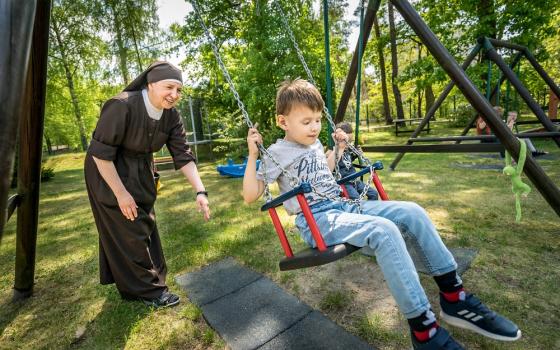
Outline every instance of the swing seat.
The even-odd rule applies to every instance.
[[[347,243],[343,243],[327,247],[326,251],[320,251],[316,248],[310,248],[300,251],[291,258],[287,257],[283,258],[279,264],[280,271],[284,271],[323,265],[338,260],[348,255],[361,248]]]
[[[216,169],[220,175],[235,178],[239,177],[243,177],[246,169],[247,159],[241,164],[235,164],[232,159],[228,159],[226,165],[217,165]],[[257,170],[260,164],[260,160],[257,160]]]
[[[289,191],[271,200],[261,207],[261,211],[268,211],[270,215],[285,253],[286,257],[281,260],[279,264],[280,271],[284,271],[321,265],[336,261],[354,252],[361,248],[345,243],[330,246],[326,246],[311,211],[304,194],[312,192],[312,186],[308,183],[301,183],[300,185]],[[293,253],[282,225],[276,211],[276,207],[281,206],[286,200],[296,197],[298,201],[316,244],[318,248],[308,248],[295,254]],[[344,184],[368,173],[372,173],[373,181],[381,196],[384,200],[388,199],[378,178],[374,171],[383,169],[383,165],[379,160],[373,164],[364,168],[360,171],[349,175],[337,181],[344,191]]]

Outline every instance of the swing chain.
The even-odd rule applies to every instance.
[[[278,0],[274,0],[273,3],[276,7],[280,13],[280,17],[286,30],[298,57],[306,73],[308,79],[313,85],[317,86],[317,85],[303,55],[303,53],[298,44],[294,34],[288,22],[284,11]],[[349,150],[356,154],[365,165],[371,165],[371,161],[365,157],[364,157],[363,153],[356,149],[352,144],[347,141],[345,141]],[[323,111],[332,130],[336,130],[336,126],[328,109],[324,105]],[[338,161],[335,166],[335,171],[337,175],[339,172]],[[338,149],[339,148],[335,147],[335,155],[338,155]]]
[[[301,63],[307,75],[308,80],[314,85],[317,86],[312,74],[305,60],[303,53],[300,48],[293,32],[287,20],[287,17],[281,5],[278,0],[273,0],[273,3],[280,13],[280,17],[292,44]],[[350,151],[358,156],[361,162],[367,166],[372,166],[371,161],[363,155],[364,154],[347,140],[345,140],[346,146]],[[366,197],[367,191],[371,186],[372,176],[370,176],[367,183],[359,197],[355,200],[358,204]],[[335,178],[340,180],[340,174],[338,160],[338,153],[339,151],[337,145],[334,148],[335,156]],[[333,130],[336,130],[336,126],[328,109],[324,105],[323,111],[329,124]],[[320,196],[323,194],[315,193]],[[339,142],[335,140],[335,142]]]
[[[246,124],[250,128],[255,128],[236,89],[232,79],[222,59],[213,37],[203,20],[196,1],[191,2],[195,13],[203,29],[218,63],[218,65],[224,76],[242,114]],[[290,186],[294,188],[300,185],[300,180],[285,169],[280,164],[262,144],[256,144],[259,150],[264,177],[264,194],[267,202],[273,199],[272,198],[266,177],[267,174],[265,156],[274,164],[289,181]],[[371,185],[373,168],[371,170],[370,177],[361,194],[357,199],[349,199],[338,196],[322,194],[314,185],[311,185],[313,193],[319,197],[325,199],[337,201],[341,201],[357,205],[360,212],[362,208],[360,204]],[[281,17],[288,32],[297,54],[308,76],[309,81],[313,84],[316,85],[293,33],[285,17],[284,12],[278,2],[273,2],[281,13]],[[365,156],[346,140],[347,147],[359,157],[368,167],[372,164]],[[325,106],[323,110],[332,129],[335,131],[336,127],[328,110]],[[338,163],[338,147],[335,147],[335,168],[338,180],[340,177]]]
[[[236,89],[232,79],[220,55],[214,39],[208,28],[203,20],[196,1],[191,1],[192,6],[201,26],[203,29],[218,63],[219,67],[227,81],[230,89],[236,101],[238,106],[241,111],[246,124],[250,128],[254,128],[254,126]],[[263,155],[265,155],[281,170],[282,174],[288,178],[292,186],[296,188],[299,184],[299,179],[288,172],[280,165],[262,144],[257,144],[259,151],[261,155],[262,163],[264,163]],[[271,199],[267,181],[265,181],[265,191]]]
[[[238,93],[234,87],[233,81],[226,67],[219,54],[219,51],[215,43],[215,40],[203,20],[196,1],[192,0],[191,3],[198,20],[206,35],[210,44],[219,66],[223,74],[227,81],[231,91],[232,92],[245,121],[249,128],[253,128],[253,124],[250,119],[243,103]]]

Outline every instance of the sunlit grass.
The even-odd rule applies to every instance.
[[[171,171],[161,172],[164,186],[156,204],[157,221],[168,265],[168,281],[172,290],[183,298],[179,307],[167,310],[150,310],[139,303],[121,300],[114,286],[101,286],[98,282],[98,240],[83,180],[83,154],[66,154],[48,158],[46,164],[55,169],[55,178],[42,184],[38,235],[35,292],[33,297],[21,303],[10,302],[15,260],[15,215],[8,224],[0,248],[0,348],[59,348],[78,347],[90,349],[110,348],[147,349],[161,348],[222,349],[226,345],[206,324],[198,309],[188,301],[187,295],[174,284],[173,277],[229,256],[271,278],[296,294],[305,293],[305,286],[293,284],[302,271],[279,272],[277,265],[283,254],[267,214],[259,212],[261,203],[244,205],[240,193],[242,180],[221,178],[215,171],[215,164],[203,164],[200,169],[210,195],[213,219],[206,223],[196,210],[193,192],[181,174]],[[452,247],[475,247],[479,253],[471,269],[463,276],[466,284],[489,304],[517,322],[525,334],[519,342],[507,344],[482,339],[467,332],[453,330],[453,335],[469,348],[516,349],[544,349],[560,347],[557,334],[560,323],[560,219],[532,184],[533,191],[523,201],[523,221],[515,224],[515,203],[508,179],[496,170],[470,170],[454,167],[455,163],[503,164],[500,158],[484,158],[474,154],[406,154],[395,171],[383,170],[379,174],[391,199],[416,201],[426,208],[447,244]],[[344,310],[352,295],[343,290],[331,293],[324,301],[325,308],[336,308],[341,318],[352,317],[350,330],[380,349],[410,349],[404,320],[397,316],[375,315],[345,316]],[[551,142],[539,141],[536,146],[551,152],[555,159],[538,161],[556,184],[560,183],[560,150]],[[395,138],[391,131],[366,133],[367,144],[404,144],[408,136]],[[290,217],[279,211],[296,250],[304,246],[296,234]],[[375,153],[367,156],[384,161],[387,168],[395,155]],[[437,295],[433,282],[426,277],[421,278],[430,296]],[[328,291],[332,275],[322,281],[321,287]],[[437,299],[431,300],[437,312]]]

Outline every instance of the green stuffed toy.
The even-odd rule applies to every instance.
[[[520,195],[527,196],[531,189],[527,184],[523,183],[521,176],[523,169],[526,157],[526,149],[527,147],[525,141],[520,141],[521,149],[520,147],[519,158],[516,167],[512,166],[511,156],[506,150],[505,155],[505,163],[506,165],[503,170],[503,173],[511,177],[512,185],[512,190],[515,196],[516,204],[516,222],[520,222],[521,218],[521,208]]]

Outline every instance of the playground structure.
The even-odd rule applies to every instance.
[[[242,164],[235,164],[232,159],[227,159],[227,164],[219,165],[216,168],[216,169],[220,175],[230,177],[243,177],[244,175],[247,163],[246,157]],[[260,159],[257,162],[257,171],[260,164]]]
[[[517,160],[519,156],[520,143],[517,138],[494,111],[491,104],[476,87],[467,75],[465,71],[481,49],[484,48],[488,57],[493,60],[504,73],[503,79],[507,78],[536,115],[550,134],[558,144],[560,137],[554,133],[554,126],[530,95],[530,94],[513,72],[498,54],[494,46],[501,46],[521,51],[556,95],[560,92],[558,87],[526,48],[505,42],[486,38],[482,38],[466,59],[462,66],[457,63],[418,14],[408,1],[391,0],[391,2],[451,79],[449,83],[410,138],[416,138],[419,133],[454,86],[458,87],[465,97],[490,127],[496,138],[500,140],[501,144],[485,144],[483,152],[495,152],[505,149]],[[343,90],[336,115],[335,121],[341,121],[344,116],[358,72],[358,64],[362,54],[373,25],[373,20],[380,5],[380,0],[369,0],[364,20],[363,42],[357,44]],[[556,213],[560,216],[560,191],[556,185],[532,157],[528,155],[525,165],[524,172]],[[408,144],[403,146],[363,146],[363,151],[378,152],[481,152],[481,145],[469,144],[445,145],[417,145]]]
[[[46,71],[50,10],[51,4],[50,0],[26,1],[7,0],[0,5],[0,79],[11,82],[0,87],[0,124],[0,182],[0,240],[3,233],[7,209],[17,210],[16,265],[14,291],[14,298],[29,297],[33,290],[38,214],[41,154],[46,86]],[[465,72],[466,66],[461,67],[449,53],[407,0],[390,0],[419,38],[476,110],[487,122],[503,146],[516,160],[519,156],[520,142],[494,112],[491,105],[469,79]],[[380,0],[369,0],[363,22],[363,30],[352,60],[335,120],[342,120],[358,71],[358,62],[362,57],[373,23],[373,19],[380,5]],[[526,160],[525,173],[556,213],[560,216],[560,191],[530,155]],[[8,199],[9,177],[18,131],[18,122],[20,140],[17,194]],[[496,62],[503,71],[503,61],[498,55]],[[514,85],[518,91],[523,87]],[[328,68],[327,77],[331,76]],[[328,97],[327,106],[331,103]],[[328,45],[326,45],[328,61]]]
[[[480,53],[484,54],[488,62],[488,75],[486,79],[486,98],[489,102],[495,99],[499,101],[499,92],[501,86],[506,79],[508,83],[506,92],[505,106],[508,110],[510,84],[513,86],[547,132],[536,132],[515,134],[516,137],[527,138],[552,138],[560,148],[560,133],[556,131],[553,120],[549,118],[538,103],[531,95],[514,71],[522,57],[526,57],[530,64],[549,87],[552,94],[560,94],[560,89],[543,69],[526,47],[499,40],[482,37],[471,51],[462,67],[464,71],[468,68],[476,56]],[[478,112],[474,114],[462,132],[460,136],[438,138],[434,137],[426,138],[418,138],[419,133],[429,124],[430,120],[435,114],[455,85],[453,79],[448,84],[409,138],[405,146],[365,146],[364,149],[369,151],[400,152],[389,167],[394,170],[406,152],[491,152],[504,149],[499,144],[483,143],[478,144],[460,145],[461,141],[482,140],[493,140],[500,139],[493,136],[466,136],[478,116]],[[518,52],[513,56],[509,65],[504,60],[498,53],[496,48],[507,48]],[[491,89],[492,67],[492,62],[496,64],[502,73],[495,87]],[[411,145],[415,142],[436,142],[439,141],[456,141],[452,144],[422,145]]]

